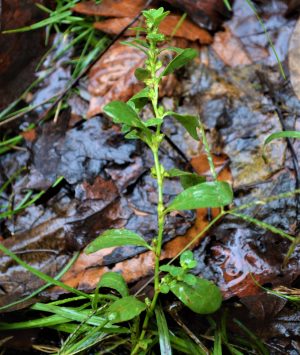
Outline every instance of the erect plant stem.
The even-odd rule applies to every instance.
[[[143,324],[141,333],[138,341],[134,349],[131,354],[133,355],[137,353],[140,347],[140,345],[145,336],[148,326],[149,321],[154,311],[160,291],[159,271],[161,251],[162,247],[165,213],[164,214],[163,193],[163,177],[161,163],[160,165],[158,154],[158,146],[156,149],[152,149],[154,160],[154,164],[157,183],[158,201],[157,208],[158,228],[158,232],[157,237],[154,241],[154,256],[155,260],[154,279],[154,295],[150,305],[147,311]]]
[[[161,125],[158,125],[156,130],[154,144],[150,146],[154,160],[154,167],[157,184],[157,211],[158,233],[153,242],[155,266],[154,271],[154,295],[145,317],[139,339],[131,354],[133,355],[137,354],[146,333],[150,319],[154,311],[160,291],[159,269],[160,265],[160,259],[162,247],[163,236],[165,217],[163,198],[163,185],[164,181],[163,168],[159,160],[159,148],[161,140],[161,134],[160,129]],[[149,63],[149,67],[151,74],[151,87],[152,91],[151,100],[155,118],[160,118],[158,107],[159,78],[156,77],[157,51],[154,43],[150,40]]]

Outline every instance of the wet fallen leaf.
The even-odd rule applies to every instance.
[[[100,4],[96,4],[94,0],[81,2],[77,4],[73,7],[73,11],[86,15],[96,16],[111,17],[133,17],[137,15],[142,9],[146,4],[147,0],[137,0],[133,2],[125,0],[102,0]]]
[[[206,45],[212,43],[212,36],[205,30],[196,25],[186,18],[183,23],[179,27],[174,34],[174,37],[183,38],[190,41],[197,41],[201,44]],[[132,18],[128,17],[121,18],[107,19],[100,22],[95,22],[94,25],[95,28],[109,34],[118,34],[131,22]],[[161,24],[160,27],[160,31],[167,36],[171,36],[173,32],[178,24],[182,16],[170,14]],[[132,30],[128,30],[123,34],[126,36],[135,36],[136,32]],[[138,23],[134,24],[138,26]]]
[[[126,47],[119,43],[115,43],[110,49],[92,68],[89,73],[89,84],[88,88],[91,95],[90,105],[88,113],[88,118],[101,112],[104,105],[114,100],[126,101],[143,87],[142,83],[138,82],[134,75],[135,68],[142,66],[143,63],[146,57],[141,51],[131,47]]]
[[[182,12],[186,12],[197,25],[202,26],[206,28],[214,30],[220,26],[224,20],[230,16],[230,13],[227,9],[225,5],[223,0],[203,0],[199,1],[189,0],[165,0],[172,5],[179,8]]]
[[[23,137],[26,141],[31,142],[35,141],[37,137],[37,133],[35,128],[28,130],[21,133]]]
[[[225,32],[219,32],[215,35],[214,40],[212,47],[217,54],[220,58],[225,64],[233,67],[238,66],[242,66],[247,65],[252,63],[251,59],[249,55],[245,49],[242,43],[239,39],[235,37],[228,27],[225,27]]]

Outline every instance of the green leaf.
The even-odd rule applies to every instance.
[[[161,53],[164,51],[168,50],[176,52],[178,54],[182,53],[184,49],[176,47],[170,46],[166,47],[165,47],[160,50],[160,54]]]
[[[98,284],[97,288],[106,287],[106,288],[110,288],[115,290],[123,297],[129,296],[128,286],[127,285],[124,279],[121,274],[114,272],[106,272],[101,278],[101,279]]]
[[[183,282],[170,283],[170,289],[175,295],[178,298],[189,308],[196,313],[201,314],[209,314],[214,312],[220,308],[222,301],[222,296],[220,291],[218,287],[208,280],[197,278],[196,284],[193,287]]]
[[[206,181],[206,178],[195,173],[192,173],[180,170],[180,169],[173,168],[166,172],[168,177],[179,177],[180,179],[181,184],[184,189],[186,189],[195,185],[200,184]]]
[[[22,260],[2,244],[0,242],[0,251],[7,255],[12,259],[18,264],[22,266],[31,273],[44,281],[53,285],[55,285],[62,288],[71,293],[77,294],[78,296],[82,296],[90,300],[91,296],[68,285],[54,278],[53,278],[37,269],[36,269]]]
[[[160,350],[160,354],[165,355],[172,355],[172,351],[169,331],[166,319],[162,308],[161,305],[157,305],[155,309],[155,314],[157,323],[159,338]]]
[[[160,9],[151,9],[142,11],[144,16],[146,19],[148,24],[155,26],[158,26],[163,19],[171,12],[168,11],[164,12],[164,8],[162,7],[158,8]]]
[[[136,130],[133,130],[129,132],[125,135],[126,140],[127,139],[138,139],[141,137],[138,135]]]
[[[168,207],[166,212],[177,210],[185,210],[201,208],[218,207],[229,205],[233,199],[233,194],[232,190],[230,186],[227,182],[221,181],[216,181],[212,182],[206,182],[196,185],[185,190],[175,197]]]
[[[101,249],[112,247],[116,247],[120,246],[129,245],[142,246],[152,250],[152,249],[141,236],[131,231],[124,229],[112,229],[106,231],[89,244],[85,249],[85,253],[88,254],[93,253]]]
[[[143,52],[143,53],[147,55],[147,51],[139,45],[134,42],[136,41],[120,41],[120,45],[121,44],[131,47],[135,48]]]
[[[232,7],[229,1],[230,0],[223,0],[228,10],[232,11]]]
[[[147,87],[143,89],[136,94],[127,102],[128,104],[133,103],[135,108],[139,111],[146,105],[149,100],[149,88]]]
[[[214,342],[213,355],[222,355],[222,341],[221,332],[217,330],[216,329],[214,336]]]
[[[160,270],[164,272],[168,272],[169,273],[174,277],[182,276],[184,274],[184,270],[180,267],[178,267],[171,265],[162,265],[161,267],[160,265]]]
[[[142,47],[148,48],[150,47],[147,41],[145,40],[140,39],[136,38],[135,37],[134,42],[137,43],[139,45],[144,46]],[[147,32],[146,28],[145,30],[144,28],[144,32]]]
[[[161,76],[165,76],[169,74],[174,72],[174,70],[178,69],[183,66],[189,61],[195,58],[197,55],[198,54],[196,50],[191,48],[186,48],[188,49],[185,49],[170,62],[166,67],[162,73]]]
[[[104,106],[103,110],[108,116],[112,118],[115,123],[122,123],[127,125],[127,126],[140,128],[145,129],[145,127],[143,123],[140,119],[135,111],[126,103],[119,101],[113,101],[108,104]]]
[[[147,33],[147,32],[146,28],[142,27],[130,27],[129,30],[131,30],[139,32]]]
[[[298,131],[280,131],[282,132],[277,132],[272,134],[265,140],[264,145],[266,145],[275,139],[286,138],[295,138],[300,139],[300,132]]]
[[[191,274],[187,273],[189,274],[184,274],[182,280],[187,284],[191,286],[195,286],[197,283],[197,277],[195,275]]]
[[[66,321],[69,320],[75,321],[80,323],[85,322],[88,324],[96,326],[104,326],[108,324],[107,319],[102,316],[97,316],[93,315],[93,311],[90,309],[84,310],[84,309],[68,307],[57,306],[49,304],[35,303],[31,308],[31,309],[40,311],[53,313],[58,316],[65,317]]]
[[[164,283],[162,284],[161,284],[160,288],[160,292],[164,294],[167,294],[170,290],[169,286],[165,283]]]
[[[161,124],[163,123],[163,119],[159,118],[151,118],[153,119],[149,119],[143,123],[147,126],[147,127],[160,125]]]
[[[199,118],[195,116],[186,114],[180,114],[173,112],[167,112],[167,115],[172,115],[187,131],[195,140],[199,140],[198,134],[197,132],[197,128],[200,127],[199,120]]]
[[[184,252],[183,252],[180,257],[180,264],[183,268],[187,269],[191,269],[195,267],[197,265],[197,261],[194,258],[193,252],[189,250],[188,250]]]
[[[165,36],[164,35],[159,33],[155,34],[153,33],[151,33],[147,35],[147,39],[150,40],[157,42],[161,42],[165,40]]]
[[[136,101],[137,99],[146,98],[148,99],[149,97],[149,88],[147,87],[143,89],[133,96],[131,98],[129,101]]]
[[[199,344],[196,345],[189,337],[185,337],[185,339],[180,338],[172,335],[170,335],[170,338],[173,349],[177,350],[181,353],[191,355],[205,355],[209,354],[208,348],[207,350],[201,342],[200,344],[199,338],[198,341]]]
[[[278,228],[265,222],[261,221],[257,219],[244,214],[237,213],[233,212],[230,212],[230,214],[242,219],[250,223],[252,223],[260,227],[261,228],[268,230],[275,234],[277,234],[293,242],[295,241],[295,238],[293,237],[289,234]]]
[[[107,308],[106,314],[111,323],[116,323],[128,321],[136,317],[142,312],[146,309],[146,304],[140,301],[133,296],[127,296],[116,301],[111,305]]]
[[[149,78],[151,77],[151,72],[150,74],[149,70],[142,68],[137,68],[135,71],[135,76],[138,80],[143,81],[144,81]]]

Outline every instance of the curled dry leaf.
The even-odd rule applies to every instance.
[[[206,45],[212,43],[212,36],[206,30],[199,27],[189,20],[185,19],[184,21],[175,32],[174,37],[181,38],[191,41],[199,41],[199,43]],[[100,22],[95,22],[94,27],[106,33],[115,35],[121,32],[126,26],[130,24],[132,18],[128,16],[129,17],[107,19]],[[160,31],[167,36],[171,36],[174,30],[181,19],[181,15],[170,15],[160,24]],[[132,30],[127,30],[124,35],[127,36],[135,36],[136,33]],[[132,26],[139,25],[137,23]]]
[[[126,101],[145,86],[135,78],[134,73],[137,68],[142,66],[146,58],[145,54],[137,49],[123,45],[119,43],[115,43],[92,68],[89,73],[89,84],[88,89],[91,96],[89,108],[87,116],[91,117],[101,112],[104,105],[114,100]],[[174,75],[170,75],[163,80],[160,96],[171,96],[179,87]]]
[[[109,102],[117,99],[121,101],[126,101],[144,86],[138,82],[134,75],[135,68],[142,66],[146,56],[140,51],[131,47],[126,47],[119,43],[115,43],[92,68],[89,73],[89,84],[88,89],[91,95],[90,105],[88,113],[88,117],[94,116],[98,113],[102,112],[102,107]]]

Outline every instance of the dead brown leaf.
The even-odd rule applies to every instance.
[[[113,100],[117,100],[126,101],[135,94],[139,90],[143,88],[142,84],[138,82],[134,75],[135,68],[142,66],[146,57],[144,53],[134,48],[125,46],[119,43],[115,43],[92,68],[89,73],[89,84],[88,89],[91,95],[89,110],[87,116],[91,117],[101,112],[104,105]]]
[[[128,101],[133,95],[144,87],[142,83],[137,80],[134,75],[135,70],[143,65],[146,58],[145,54],[137,49],[123,45],[119,43],[115,43],[92,68],[89,73],[89,84],[88,89],[91,96],[89,108],[87,116],[91,117],[101,112],[104,105],[114,100]],[[179,85],[174,75],[170,75],[164,78],[162,84],[160,92],[160,96],[170,96],[179,91]]]
[[[245,65],[248,65],[252,63],[252,61],[250,57],[239,38],[235,37],[228,27],[226,27],[224,32],[219,32],[215,35],[214,40],[212,47],[216,53],[225,64],[233,67]]]
[[[191,0],[165,0],[170,4],[178,8],[183,12],[186,12],[190,17],[197,25],[206,27],[206,28],[214,30],[218,28],[226,18],[229,14],[229,11],[227,10],[223,0],[203,0],[199,1]]]
[[[35,141],[37,137],[37,133],[35,128],[28,130],[21,133],[21,134],[26,141],[31,142]]]
[[[177,30],[174,35],[174,37],[181,38],[191,41],[199,41],[200,44],[206,45],[212,43],[212,36],[205,30],[196,25],[186,18]],[[106,33],[115,35],[121,32],[125,27],[129,25],[132,20],[132,17],[124,17],[122,18],[117,18],[107,19],[100,22],[95,22],[94,27]],[[173,31],[176,27],[181,18],[181,15],[170,15],[160,24],[160,31],[167,36],[171,36]],[[127,30],[124,35],[127,36],[135,36],[135,31],[131,30]]]
[[[73,11],[86,15],[94,16],[113,17],[135,17],[143,8],[146,4],[146,0],[137,0],[133,1],[121,0],[103,0],[100,4],[96,4],[94,0],[91,1],[81,2],[74,6]]]

